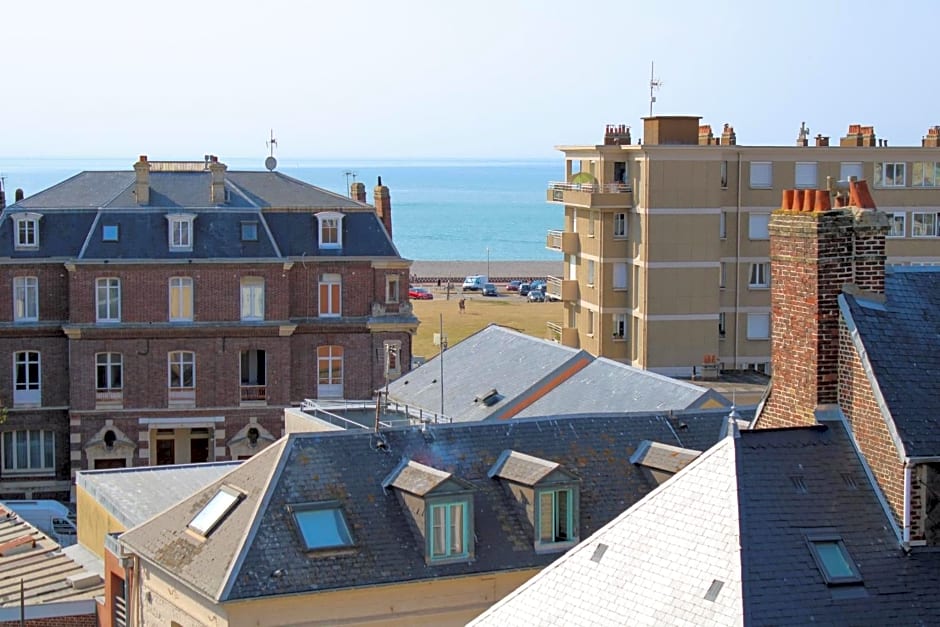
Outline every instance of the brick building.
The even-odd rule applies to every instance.
[[[374,207],[365,203],[365,187],[355,182],[349,199],[275,172],[230,171],[213,156],[198,162],[155,162],[142,156],[131,171],[85,172],[5,208],[0,216],[0,295],[11,306],[0,309],[0,352],[12,367],[0,370],[0,398],[9,415],[0,428],[0,497],[63,496],[69,492],[70,472],[78,469],[199,462],[249,457],[282,434],[283,408],[307,398],[369,398],[383,383],[389,353],[393,374],[410,362],[411,335],[418,325],[407,299],[410,262],[399,255],[391,239],[391,210],[388,189],[378,182]]]

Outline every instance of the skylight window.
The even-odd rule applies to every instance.
[[[243,497],[241,493],[223,486],[189,523],[189,528],[207,538],[222,521],[234,508]]]
[[[851,558],[840,536],[833,534],[814,534],[806,537],[814,559],[827,584],[834,585],[858,583],[862,581],[861,574]]]
[[[342,511],[335,502],[318,504],[291,506],[294,519],[303,541],[307,550],[319,550],[352,546],[353,542]]]
[[[102,237],[103,241],[110,242],[115,242],[119,240],[119,229],[118,225],[102,225]]]
[[[241,241],[258,241],[258,223],[251,221],[241,222]]]

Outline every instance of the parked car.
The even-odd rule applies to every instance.
[[[520,296],[525,296],[530,292],[531,288],[529,284],[530,283],[521,283],[518,291]]]
[[[482,292],[484,296],[490,296],[494,297],[498,296],[498,291],[495,285],[491,283],[486,283],[483,288]]]
[[[412,286],[409,289],[409,298],[415,300],[429,300],[433,299],[433,294],[427,289],[422,287]]]
[[[535,289],[537,290],[531,290],[528,294],[528,298],[530,302],[545,302],[545,296],[543,291]]]
[[[481,291],[484,285],[488,282],[488,278],[483,275],[471,275],[466,277],[462,285],[462,291]]]
[[[534,280],[530,282],[530,290],[539,290],[544,292],[547,284],[546,281],[538,279],[540,280]]]
[[[512,280],[507,285],[507,291],[513,291],[518,292],[522,283],[523,282],[516,280]]]

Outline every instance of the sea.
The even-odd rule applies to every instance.
[[[380,176],[389,189],[392,207],[394,241],[401,255],[409,259],[433,261],[459,261],[512,260],[561,261],[561,254],[545,248],[546,232],[551,229],[562,229],[563,210],[545,201],[548,182],[563,178],[563,160],[446,160],[403,161],[347,160],[342,161],[282,159],[276,169],[287,175],[340,194],[347,194],[350,182],[360,181],[365,184],[368,202],[372,203],[372,190]],[[27,197],[85,170],[131,170],[134,159],[64,159],[0,157],[0,174],[3,178],[8,203],[12,203],[15,189],[22,188]],[[231,170],[264,170],[262,157],[255,159],[222,159]]]

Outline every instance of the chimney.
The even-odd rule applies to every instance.
[[[817,134],[815,138],[815,147],[828,147],[830,139],[828,136],[822,136],[821,134]]]
[[[608,124],[605,128],[604,145],[631,145],[630,127],[623,124],[615,125]]]
[[[19,202],[23,200],[25,196],[24,191],[22,188],[17,188],[15,191],[14,202],[18,203]]]
[[[873,126],[863,126],[859,124],[850,124],[847,135],[840,139],[840,147],[876,147],[877,143]]]
[[[733,127],[729,124],[725,122],[723,129],[721,137],[721,145],[736,145],[736,135]]]
[[[134,190],[137,204],[141,206],[145,206],[149,204],[150,187],[150,166],[147,155],[140,155],[139,161],[134,164],[135,176],[135,186]]]
[[[927,134],[922,141],[922,147],[931,147],[935,148],[940,147],[940,126],[934,126],[929,128]]]
[[[384,225],[390,237],[392,236],[392,222],[390,196],[388,187],[383,185],[379,175],[376,187],[374,188],[373,195],[374,206],[377,214]]]
[[[756,424],[762,428],[816,425],[815,411],[821,405],[838,403],[839,314],[838,296],[848,284],[854,284],[856,289],[884,294],[885,237],[889,225],[887,215],[876,209],[866,182],[850,179],[848,194],[837,194],[835,209],[829,190],[784,190],[782,207],[773,213],[770,223],[772,363],[772,388]]]
[[[218,161],[218,157],[210,154],[208,166],[210,174],[210,204],[223,204],[226,202],[225,191],[225,173],[228,167]]]
[[[366,202],[366,193],[364,183],[355,181],[350,184],[350,188],[349,193],[351,198],[360,202]]]
[[[804,147],[808,147],[808,140],[810,129],[806,126],[805,122],[802,122],[801,125],[796,143],[797,146]]]
[[[876,138],[873,126],[862,126],[860,130],[861,134],[861,146],[868,147],[876,147]]]
[[[714,136],[710,125],[700,125],[698,133],[698,145],[714,145]]]

